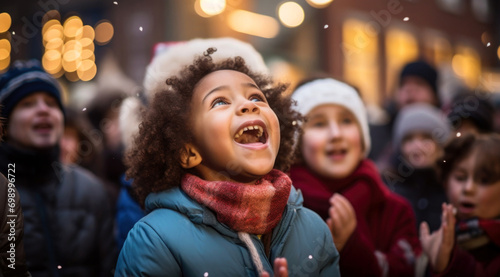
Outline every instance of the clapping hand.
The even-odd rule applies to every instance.
[[[429,227],[426,222],[422,222],[420,226],[420,240],[424,253],[428,256],[434,271],[437,273],[443,272],[448,265],[454,244],[455,228],[455,224],[456,220],[454,214],[454,207],[450,204],[442,203],[442,220],[440,228],[431,234],[429,234]]]
[[[354,209],[349,201],[343,196],[341,194],[335,193],[330,199],[329,217],[326,222],[332,234],[333,239],[336,247],[338,251],[342,250],[345,244],[354,231],[357,225],[356,215]]]

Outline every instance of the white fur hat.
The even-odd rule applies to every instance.
[[[360,126],[364,143],[364,157],[368,156],[370,149],[371,143],[367,119],[367,115],[365,106],[357,91],[352,87],[347,84],[331,78],[327,78],[325,79],[319,79],[306,83],[295,90],[292,95],[292,99],[296,101],[295,110],[305,116],[313,109],[318,106],[326,104],[334,104],[339,105],[349,110],[356,118]]]
[[[252,45],[233,38],[225,37],[227,38],[197,39],[173,44],[155,56],[147,67],[143,83],[144,91],[144,95],[147,101],[151,101],[155,93],[166,90],[168,86],[165,81],[170,77],[177,76],[183,68],[191,64],[197,56],[201,56],[209,47],[214,47],[218,50],[211,55],[212,59],[216,63],[225,59],[239,56],[243,58],[250,70],[258,73],[267,74],[268,70],[261,55],[255,49]],[[141,120],[140,115],[140,110],[143,105],[137,97],[129,97],[122,102],[120,113],[120,127],[122,135],[122,140],[127,150],[132,144],[134,135],[137,133],[139,124]]]

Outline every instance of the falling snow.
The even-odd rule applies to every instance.
[[[314,257],[311,255],[309,255],[308,258],[311,259]]]
[[[460,137],[461,135],[461,133],[459,132],[457,132],[456,137]]]
[[[208,271],[207,273],[206,271],[204,274],[204,277],[208,277],[209,275]]]
[[[139,29],[142,33],[143,30],[143,27],[141,27],[143,26],[139,27]]]
[[[86,108],[83,108],[82,111],[86,111]]]
[[[325,24],[324,27],[324,29],[327,29],[329,27],[328,24]]]
[[[118,5],[118,2],[116,1],[114,1],[113,4]]]
[[[403,21],[404,20],[405,21],[409,21],[409,17],[404,17]]]
[[[491,44],[489,41],[486,46],[489,47]]]

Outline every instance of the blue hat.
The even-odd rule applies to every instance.
[[[17,61],[10,67],[8,71],[0,76],[0,104],[2,107],[0,116],[7,119],[17,103],[30,94],[38,92],[46,92],[55,98],[62,112],[64,113],[64,109],[61,97],[61,89],[56,79],[43,70],[39,61],[35,60],[30,60],[28,61]]]

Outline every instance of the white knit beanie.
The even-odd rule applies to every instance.
[[[370,151],[371,144],[366,109],[357,91],[352,87],[347,84],[331,78],[327,78],[325,79],[319,79],[306,83],[295,90],[292,95],[292,99],[296,101],[295,110],[305,116],[317,106],[328,104],[334,104],[342,106],[351,112],[357,120],[361,129],[364,143],[364,157],[367,157]]]
[[[165,81],[171,77],[176,76],[187,66],[193,63],[195,58],[202,55],[209,47],[214,47],[218,50],[211,55],[213,62],[216,63],[226,59],[238,56],[242,57],[251,71],[263,74],[268,74],[268,69],[261,55],[257,52],[253,46],[247,43],[233,38],[225,37],[226,38],[197,39],[171,44],[165,51],[158,53],[147,67],[143,83],[144,91],[146,102],[150,102],[153,98],[155,93],[166,90],[168,87]],[[127,150],[132,144],[134,135],[137,133],[139,124],[142,120],[140,117],[140,109],[144,106],[137,97],[129,97],[122,102],[120,113],[120,127],[122,135],[122,140]]]

